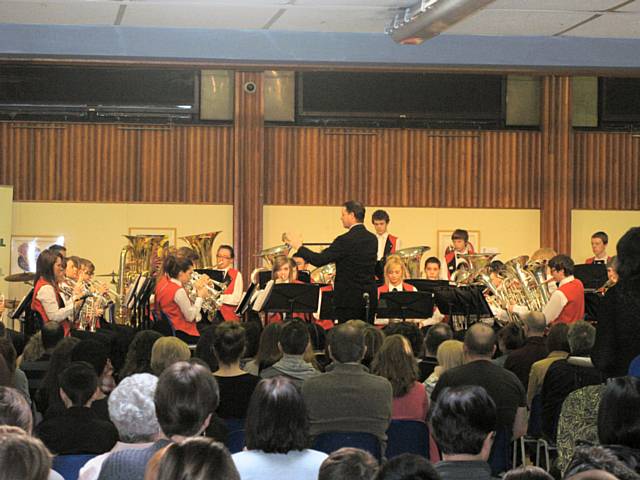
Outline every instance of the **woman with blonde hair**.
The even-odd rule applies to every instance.
[[[11,426],[0,426],[0,468],[3,480],[47,480],[51,472],[52,458],[50,453],[44,445],[41,440],[30,436],[25,432],[19,428]]]
[[[158,376],[168,367],[175,363],[182,361],[188,361],[191,357],[191,352],[187,344],[183,341],[176,337],[162,337],[156,341],[153,345],[151,353],[151,368],[154,374]]]
[[[387,259],[385,264],[384,271],[385,283],[378,288],[378,298],[383,293],[395,291],[416,291],[416,287],[402,281],[408,277],[408,271],[402,259],[397,255],[390,255]]]
[[[463,342],[456,340],[447,340],[439,345],[436,355],[438,363],[433,372],[424,382],[424,386],[427,392],[431,394],[440,377],[445,371],[463,364]]]

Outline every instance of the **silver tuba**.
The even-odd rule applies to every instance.
[[[199,258],[196,262],[195,268],[213,268],[214,266],[212,259],[212,248],[216,238],[222,231],[214,231],[216,232],[211,232],[179,237],[179,238],[183,240],[198,254]]]
[[[429,246],[418,246],[416,247],[405,248],[395,252],[394,255],[398,256],[403,262],[409,274],[409,278],[414,278],[416,279],[421,277],[420,272],[422,263],[421,261],[424,254],[431,249]]]

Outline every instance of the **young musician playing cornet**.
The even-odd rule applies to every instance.
[[[238,317],[235,313],[235,309],[240,302],[243,291],[243,281],[242,274],[237,270],[232,267],[234,259],[234,249],[229,245],[222,245],[218,248],[216,256],[217,264],[217,269],[224,272],[225,277],[229,276],[230,282],[219,299],[222,304],[219,310],[218,310],[225,321],[239,321]]]

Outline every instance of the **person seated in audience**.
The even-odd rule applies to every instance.
[[[587,264],[606,264],[611,257],[608,256],[606,250],[608,243],[608,235],[602,231],[598,231],[591,236],[591,246],[594,256],[587,258],[584,263]]]
[[[254,358],[245,365],[245,370],[255,376],[259,376],[260,372],[274,364],[282,357],[282,353],[278,346],[280,335],[283,327],[281,323],[273,323],[266,326],[261,333],[258,350]]]
[[[228,451],[223,444],[209,438],[193,437],[178,443],[173,443],[165,448],[157,468],[157,476],[151,477],[145,477],[151,480],[181,480],[187,478],[195,480],[242,480]]]
[[[62,478],[58,475],[51,477],[52,456],[42,441],[29,435],[18,427],[0,426],[0,468],[3,480],[47,480],[53,478]]]
[[[31,408],[25,397],[19,391],[12,387],[0,386],[0,426],[14,426],[19,428],[32,435],[33,425],[33,418]]]
[[[134,374],[148,373],[152,374],[151,361],[152,347],[158,339],[162,338],[161,334],[153,330],[144,330],[136,333],[128,348],[124,365],[119,376],[122,379]]]
[[[20,367],[23,362],[30,362],[37,361],[44,353],[44,348],[42,342],[42,334],[40,330],[30,337],[25,346],[22,354],[18,356],[17,361],[17,366]]]
[[[209,367],[212,372],[218,371],[219,364],[214,352],[214,344],[216,328],[212,325],[201,330],[201,334],[191,358],[197,358],[204,361]]]
[[[425,336],[423,350],[425,355],[419,360],[420,380],[424,382],[434,371],[436,366],[438,365],[437,355],[438,347],[445,341],[453,338],[453,333],[450,326],[440,321],[429,328]]]
[[[556,324],[551,327],[547,336],[546,340],[549,353],[545,358],[534,362],[531,367],[527,392],[527,403],[530,408],[533,400],[536,395],[540,394],[545,376],[551,364],[558,360],[566,359],[569,355],[570,348],[568,343],[567,336],[569,328],[568,324]]]
[[[611,448],[598,445],[591,446],[580,446],[576,448],[576,452],[563,478],[567,480],[636,480],[639,478],[638,466],[640,463],[635,456],[626,456],[621,452],[617,452]]]
[[[98,389],[92,403],[91,408],[102,420],[109,420],[108,407],[108,395],[115,387],[115,381],[113,377],[113,367],[110,360],[107,346],[103,343],[99,341],[91,339],[86,339],[77,344],[72,350],[71,357],[71,362],[85,362],[91,365],[94,369],[98,377]]]
[[[303,383],[302,393],[308,409],[312,436],[327,432],[364,432],[376,435],[382,443],[386,441],[386,431],[391,420],[393,389],[388,379],[367,373],[360,363],[365,353],[364,335],[362,330],[347,324],[342,324],[332,328],[328,344],[328,353],[334,363],[331,371],[308,379]]]
[[[298,319],[294,319],[285,323],[282,329],[279,340],[278,346],[282,353],[282,358],[271,366],[261,371],[260,378],[270,378],[281,375],[290,379],[299,389],[306,379],[319,375],[319,371],[315,369],[313,365],[305,361],[303,356],[309,345],[310,339],[308,330],[305,323]]]
[[[544,315],[540,312],[529,312],[523,316],[524,332],[526,337],[525,344],[520,348],[510,352],[504,364],[505,369],[513,372],[521,381],[525,389],[529,386],[529,376],[532,365],[537,361],[543,359],[548,355],[548,351],[544,335],[546,327],[546,321]]]
[[[240,324],[235,322],[223,322],[216,327],[213,344],[213,348],[219,367],[214,373],[219,387],[220,401],[216,412],[219,417],[225,419],[231,418],[240,419],[246,418],[250,398],[261,378],[250,374],[240,368],[240,360],[244,354],[246,345],[246,336],[244,327]]]
[[[98,378],[92,366],[84,362],[73,362],[60,374],[60,395],[65,406],[66,410],[52,418],[46,419],[36,427],[36,434],[53,453],[61,455],[86,454],[90,453],[99,454],[109,451],[116,443],[118,439],[118,432],[112,423],[101,419],[89,408],[99,390]]]
[[[416,479],[425,480],[440,480],[440,477],[432,464],[425,458],[421,456],[413,454],[406,453],[397,456],[385,462],[380,468],[374,480],[412,480]]]
[[[567,359],[554,362],[548,369],[544,379],[541,393],[542,411],[542,429],[547,438],[555,441],[558,420],[563,402],[571,392],[587,385],[596,385],[602,382],[601,374],[594,368],[591,362],[590,355],[595,339],[595,328],[585,321],[579,321],[569,327],[568,338],[571,354]]]
[[[615,445],[634,450],[633,455],[640,460],[640,408],[640,378],[627,376],[610,379],[604,390],[598,411],[598,437],[601,444],[611,446]],[[640,470],[640,463],[637,469]]]
[[[152,372],[158,376],[168,367],[175,363],[183,361],[188,361],[191,357],[191,352],[187,344],[183,341],[176,337],[163,337],[154,342],[151,353],[151,359],[150,364]]]
[[[58,377],[63,370],[71,363],[71,354],[73,349],[81,340],[74,337],[66,337],[58,343],[51,355],[49,367],[42,381],[41,386],[34,398],[36,405],[38,411],[47,417],[49,409],[53,412],[59,412],[65,408],[59,393],[60,386]]]
[[[491,397],[497,408],[497,428],[503,431],[512,433],[512,438],[517,439],[526,433],[527,426],[526,409],[526,396],[524,388],[519,379],[511,372],[493,363],[491,359],[495,351],[495,335],[491,327],[477,322],[467,331],[464,341],[464,354],[466,363],[443,373],[431,395],[431,403],[437,401],[440,393],[444,388],[465,385],[475,385],[483,387]]]
[[[488,461],[499,421],[495,402],[483,387],[468,385],[444,389],[433,405],[429,415],[429,421],[431,432],[440,448],[443,460],[434,466],[442,480],[472,479],[477,480],[488,480],[492,478]]]
[[[20,370],[24,372],[27,378],[31,397],[34,397],[41,385],[49,366],[53,350],[64,337],[64,329],[58,322],[47,322],[42,326],[41,331],[30,339],[23,353],[23,360],[20,364]],[[32,351],[40,351],[41,353],[34,358],[30,357]]]
[[[299,389],[287,377],[274,377],[260,382],[252,395],[248,412],[245,431],[246,449],[231,456],[243,480],[279,480],[286,478],[305,480],[313,480],[317,479],[320,466],[327,457],[325,453],[310,449],[309,423],[305,403]]]
[[[435,256],[431,256],[426,259],[424,266],[424,278],[428,280],[441,280],[441,263],[439,259]]]
[[[11,382],[11,386],[17,389],[31,402],[28,383],[27,378],[23,371],[17,368],[16,367],[17,354],[12,342],[8,338],[0,337],[0,354],[4,359],[10,375]]]
[[[547,472],[543,469],[539,467],[531,466],[525,466],[523,467],[515,468],[506,472],[502,479],[505,480],[554,480],[554,477]]]
[[[363,366],[370,370],[373,360],[380,349],[385,339],[385,335],[382,330],[365,322],[361,322],[365,325],[362,326],[366,350],[363,358],[361,362]]]
[[[13,383],[12,376],[4,358],[4,357],[0,356],[0,386],[5,387],[12,387]]]
[[[493,360],[494,363],[500,366],[504,366],[509,354],[525,345],[525,338],[523,329],[514,323],[508,323],[497,332],[497,342],[501,355]]]
[[[344,447],[332,452],[322,463],[319,471],[318,480],[373,480],[378,468],[378,462],[370,453],[360,449],[348,447]]]
[[[160,427],[155,414],[154,401],[154,396],[158,380],[155,376],[147,373],[130,375],[121,382],[111,394],[108,401],[110,419],[117,429],[119,436],[119,440],[109,452],[95,457],[87,462],[80,470],[78,480],[96,480],[99,475],[102,465],[109,455],[116,452],[129,449],[139,449],[148,448],[161,437]]]
[[[437,365],[432,373],[423,383],[428,394],[432,393],[439,380],[443,373],[464,363],[464,353],[463,342],[456,340],[446,340],[440,344],[437,350]]]
[[[418,380],[418,373],[417,364],[408,340],[401,335],[395,334],[386,337],[380,350],[374,359],[371,372],[385,378],[391,383],[393,391],[392,414],[392,420],[406,420],[425,421],[429,405],[428,398],[424,387]]]
[[[395,334],[399,334],[405,337],[409,342],[415,358],[420,358],[423,354],[424,336],[417,324],[410,322],[396,322],[389,325],[383,329],[384,332],[387,336]]]
[[[205,431],[218,404],[219,398],[218,385],[208,369],[201,365],[182,361],[173,364],[166,368],[159,377],[154,397],[155,411],[163,436],[149,447],[141,449],[129,449],[113,453],[104,461],[100,473],[99,480],[143,480],[147,463],[156,452],[173,442],[180,442],[189,437],[199,436]]]

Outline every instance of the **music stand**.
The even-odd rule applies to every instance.
[[[400,318],[404,321],[408,318],[416,318],[425,319],[433,317],[434,298],[434,294],[429,292],[411,292],[404,291],[400,292],[388,292],[382,293],[378,302],[377,315],[378,318]]]
[[[235,310],[235,314],[241,317],[243,315],[247,312],[252,303],[254,293],[256,290],[256,284],[251,283],[246,291],[243,295],[240,302]]]
[[[269,296],[264,306],[263,311],[270,313],[274,313],[278,312],[288,314],[291,316],[295,313],[314,313],[318,310],[319,294],[320,289],[318,285],[299,283],[289,283],[287,284],[274,284]]]
[[[336,320],[337,318],[335,313],[334,298],[334,290],[321,290],[320,302],[319,307],[319,320]]]
[[[466,317],[471,315],[484,316],[493,316],[492,312],[482,292],[483,288],[479,286],[448,286],[446,287],[438,287],[435,293],[435,302],[440,312],[446,315],[462,315]]]
[[[583,284],[586,291],[593,291],[602,287],[608,281],[607,268],[605,264],[579,264],[574,266],[574,277],[580,280]]]
[[[417,279],[406,279],[402,281],[415,287],[419,291],[435,293],[436,290],[441,287],[447,287],[450,285],[448,280],[439,280]]]
[[[309,271],[303,270],[299,270],[297,273],[297,277],[299,281],[306,283],[311,283],[311,276]]]
[[[258,284],[260,289],[264,289],[267,283],[272,280],[272,274],[271,270],[259,270],[257,276]]]

